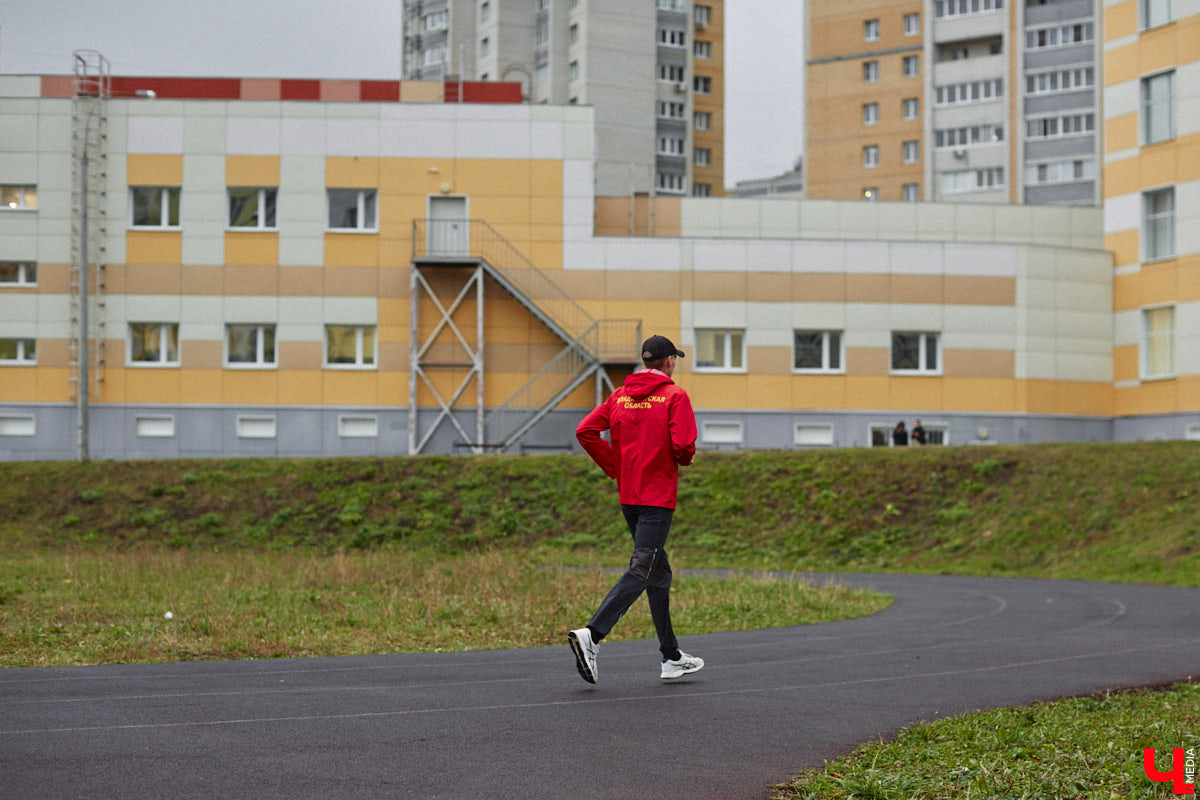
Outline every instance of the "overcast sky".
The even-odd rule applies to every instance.
[[[0,0],[0,74],[70,74],[72,51],[79,49],[99,50],[109,61],[114,75],[375,79],[400,79],[401,10],[399,0],[355,0],[346,4],[321,0],[125,0]],[[797,0],[726,0],[726,185],[731,186],[739,180],[772,176],[789,170],[802,152],[802,4]]]

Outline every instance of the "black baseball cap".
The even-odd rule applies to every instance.
[[[654,335],[645,340],[642,346],[642,357],[643,361],[651,361],[670,356],[684,357],[684,353],[676,348],[673,342],[665,337],[660,335]]]

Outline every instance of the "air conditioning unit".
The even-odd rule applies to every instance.
[[[966,153],[965,149],[955,149],[953,152],[954,157],[958,159],[962,159],[966,157]]]
[[[674,86],[675,93],[680,94],[686,94],[687,90],[687,87],[685,83],[676,83]]]

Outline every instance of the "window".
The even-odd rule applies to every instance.
[[[903,163],[907,164],[916,163],[919,159],[919,140],[910,140],[902,142],[902,157]]]
[[[485,57],[489,55],[490,47],[490,42],[488,37],[484,37],[480,40],[479,47],[479,53],[481,57]]]
[[[277,188],[230,188],[228,192],[229,200],[229,226],[233,228],[276,229],[276,212]]]
[[[862,166],[868,168],[878,167],[879,162],[879,149],[877,145],[870,145],[862,147]]]
[[[669,29],[658,29],[658,43],[664,46],[683,48],[686,44],[686,35],[683,30]]]
[[[934,5],[935,18],[939,18],[989,12],[1003,9],[1003,0],[935,0]]]
[[[937,105],[990,101],[1003,96],[1003,83],[1001,78],[989,79],[935,87],[935,101]]]
[[[170,438],[175,436],[175,419],[173,415],[137,415],[135,419],[135,436],[143,438]]]
[[[833,426],[829,424],[817,424],[795,423],[794,430],[793,443],[798,446],[816,447],[817,446],[832,447],[835,443]]]
[[[867,61],[863,63],[863,81],[869,83],[878,81],[878,61]]]
[[[1143,310],[1143,333],[1141,367],[1142,379],[1172,377],[1174,373],[1174,307],[1168,306]]]
[[[658,80],[663,82],[682,83],[685,79],[685,71],[684,66],[660,64],[658,68]]]
[[[712,47],[712,42],[696,40],[693,45],[693,52],[694,58],[704,60],[711,59]]]
[[[1026,47],[1031,50],[1044,48],[1055,47],[1091,42],[1094,37],[1094,22],[1082,22],[1028,30],[1026,30]]]
[[[702,421],[700,428],[701,441],[708,444],[741,444],[743,440],[743,424],[739,421]]]
[[[658,172],[656,175],[656,188],[667,192],[676,193],[683,193],[685,177],[683,174]]]
[[[33,185],[0,185],[0,208],[13,210],[36,209],[38,204],[37,199],[37,188]]]
[[[907,98],[902,101],[902,115],[904,120],[914,120],[919,118],[919,100],[916,98]]]
[[[793,369],[798,372],[843,372],[842,331],[796,330],[794,334],[794,346]]]
[[[698,371],[744,371],[744,334],[743,330],[719,329],[696,329],[695,334],[695,366]]]
[[[580,40],[580,34],[579,25],[577,24],[571,24],[569,28],[569,40],[571,44],[577,44]]]
[[[880,28],[878,18],[864,21],[864,41],[877,41],[880,36]]]
[[[1144,260],[1153,260],[1173,257],[1175,253],[1175,218],[1174,187],[1143,192],[1143,227],[1142,232]]]
[[[693,80],[693,88],[695,93],[700,94],[711,94],[711,78],[706,76],[696,76]]]
[[[711,148],[693,148],[693,163],[697,166],[710,166],[711,160]]]
[[[696,111],[693,116],[693,127],[697,130],[706,131],[711,129],[711,112],[706,112]]]
[[[658,137],[657,154],[681,156],[684,154],[684,139],[673,137]]]
[[[326,325],[326,343],[325,362],[327,366],[364,367],[374,366],[376,362],[376,326]]]
[[[1004,187],[1004,171],[1002,167],[993,168],[974,170],[966,170],[941,173],[941,191],[946,194],[984,190]]]
[[[862,200],[874,202],[879,200],[879,191],[878,187],[867,187],[862,190]]]
[[[439,45],[425,50],[422,57],[423,66],[429,67],[441,65],[445,64],[447,60],[447,45]]]
[[[133,365],[179,366],[179,323],[129,323],[128,363]]]
[[[707,197],[711,196],[711,184],[707,183],[694,183],[692,187],[692,197]]]
[[[372,189],[327,189],[329,213],[329,228],[333,230],[355,230],[372,231],[377,230],[376,211],[377,190]]]
[[[490,18],[490,12],[491,10],[490,3],[486,0],[480,4],[480,22],[487,22]]]
[[[0,261],[0,285],[11,285],[32,286],[37,284],[37,264],[33,262],[10,262]]]
[[[31,338],[18,339],[14,338],[0,338],[0,364],[10,365],[19,364],[31,365],[36,363],[36,340]]]
[[[257,416],[245,415],[239,415],[236,419],[236,434],[238,438],[253,438],[272,439],[276,438],[276,417],[272,415],[261,415]]]
[[[863,116],[863,125],[874,125],[878,123],[878,103],[867,103],[862,106]]]
[[[1074,91],[1094,87],[1094,67],[1080,67],[1027,75],[1027,94],[1044,94],[1069,91]]]
[[[1143,30],[1164,25],[1171,21],[1171,7],[1170,0],[1139,0],[1139,26]]]
[[[905,332],[893,332],[892,337],[891,360],[891,369],[896,372],[906,372],[924,374],[940,374],[939,357],[939,335],[935,333]]]
[[[684,119],[686,112],[686,104],[676,102],[658,101],[658,117],[662,118],[679,119]]]
[[[1096,175],[1096,163],[1094,159],[1069,159],[1027,165],[1025,175],[1027,184],[1049,184],[1094,179]]]
[[[0,414],[0,436],[36,436],[36,418],[32,415]]]
[[[276,365],[275,324],[228,324],[226,328],[226,365],[248,367],[271,366]]]
[[[425,14],[422,19],[422,27],[423,31],[429,31],[445,29],[448,25],[448,9]]]
[[[376,438],[378,434],[378,418],[374,415],[338,415],[338,436],[344,438]]]
[[[1144,145],[1174,138],[1173,103],[1173,72],[1166,72],[1161,74],[1143,78],[1141,82],[1141,131]]]
[[[902,60],[902,73],[904,77],[915,77],[919,75],[919,56],[915,55],[904,56]]]
[[[902,184],[902,200],[906,202],[919,202],[919,184],[915,183]]]
[[[700,29],[706,28],[711,23],[711,7],[706,5],[695,5],[693,9],[693,17],[695,26]]]
[[[934,148],[942,148],[951,147],[958,148],[1000,142],[1004,139],[1002,122],[983,125],[967,126],[957,128],[939,129],[934,132]]]
[[[1095,114],[1088,113],[1067,115],[1060,117],[1046,117],[1027,121],[1027,137],[1031,139],[1084,134],[1094,131],[1095,123]]]
[[[179,226],[180,194],[180,187],[130,187],[130,223],[132,227],[155,228],[174,228]]]
[[[570,80],[578,80],[580,76],[580,69],[578,61],[571,61],[569,65],[569,72]]]
[[[919,13],[910,13],[903,16],[903,32],[905,36],[915,36],[920,34],[920,17]]]

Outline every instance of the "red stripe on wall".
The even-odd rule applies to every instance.
[[[369,102],[398,102],[400,98],[400,83],[396,81],[371,81],[363,80],[361,84],[361,100]]]
[[[286,79],[281,81],[281,100],[320,100],[320,80],[313,80]]]

